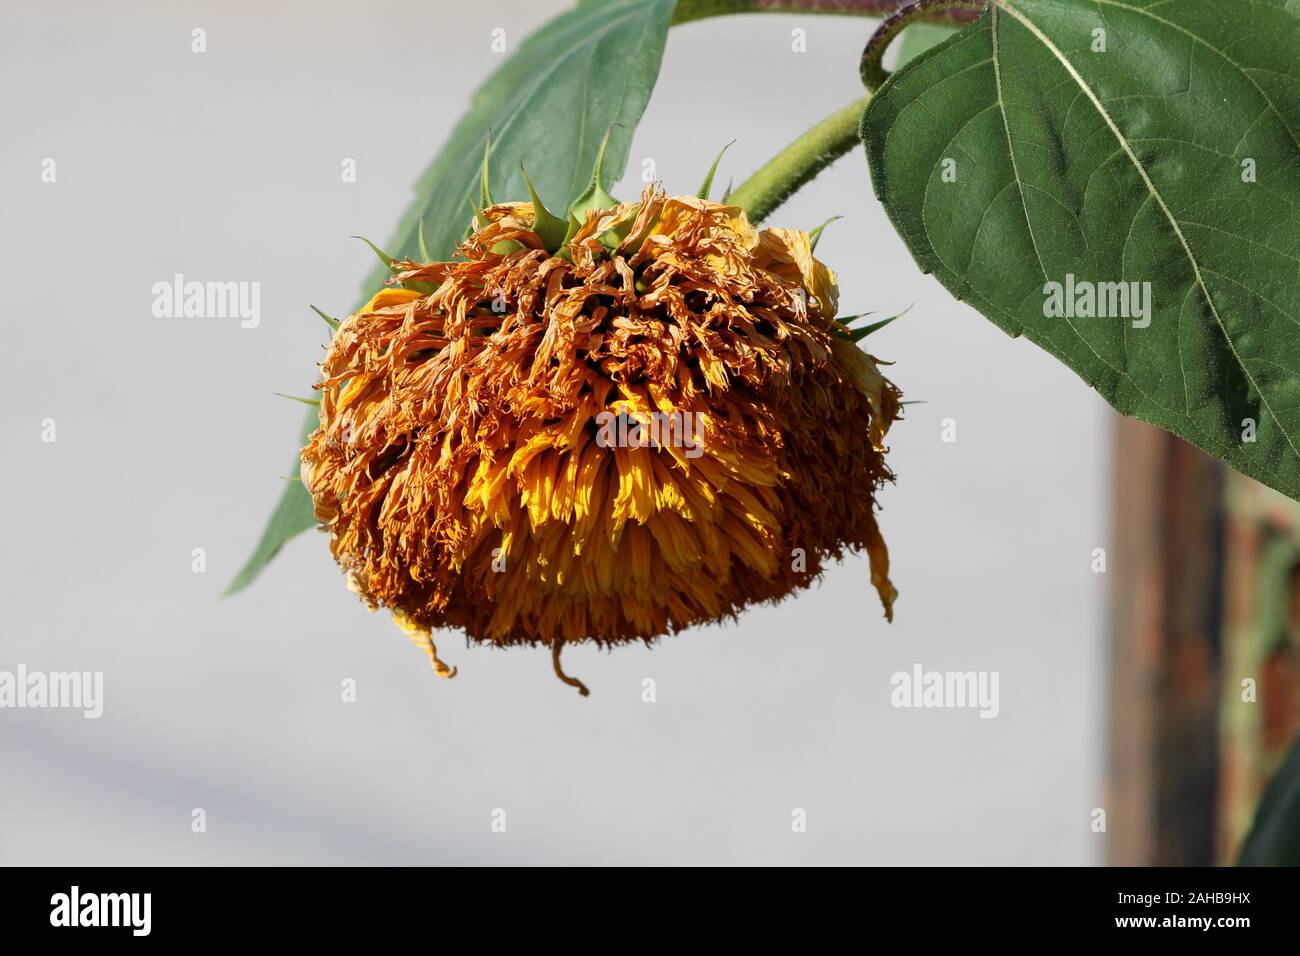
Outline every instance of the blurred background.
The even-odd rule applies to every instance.
[[[555,2],[308,4],[203,3],[47,4],[18,0],[0,9],[0,110],[11,144],[0,156],[6,355],[0,434],[7,469],[0,501],[0,670],[103,671],[105,712],[0,709],[0,862],[15,864],[343,864],[600,863],[1072,864],[1211,861],[1231,854],[1298,709],[1239,701],[1243,675],[1297,693],[1294,634],[1300,613],[1296,511],[1154,432],[1119,421],[1071,372],[1029,344],[1011,340],[917,269],[873,198],[862,154],[850,153],[775,215],[774,224],[810,228],[837,213],[818,250],[839,273],[844,313],[912,311],[870,341],[912,404],[890,437],[897,484],[883,492],[881,520],[901,594],[892,626],[882,620],[862,557],[831,567],[819,587],[727,626],[695,629],[647,648],[566,651],[565,668],[593,688],[586,701],[553,679],[546,650],[490,651],[444,633],[437,644],[460,677],[443,682],[384,615],[370,615],[346,589],[320,533],[299,536],[247,592],[219,599],[254,544],[293,464],[303,408],[272,393],[308,393],[327,331],[308,304],[338,315],[355,303],[372,255],[349,235],[386,238],[474,89],[499,63],[491,31],[503,28],[510,48],[567,4]],[[873,22],[835,17],[764,15],[700,21],[671,30],[659,83],[634,140],[621,196],[637,193],[642,159],[651,158],[670,193],[694,190],[720,146],[735,138],[718,176],[738,181],[815,120],[861,94],[856,61]],[[999,672],[1000,713],[892,708],[890,675],[918,665],[928,670]],[[155,318],[151,287],[177,272],[196,280],[261,282],[261,321]],[[807,53],[791,51],[794,28],[807,30]],[[194,28],[206,30],[207,52],[190,52]],[[356,159],[356,182],[339,177],[346,158]]]

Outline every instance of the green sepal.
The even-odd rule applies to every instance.
[[[883,328],[910,312],[910,307],[899,313],[857,329],[851,329],[847,326],[857,319],[869,316],[874,313],[866,313],[841,317],[837,317],[835,321],[840,328],[835,329],[836,334],[851,341],[856,342]]]
[[[417,292],[423,295],[430,295],[437,291],[438,286],[432,283],[418,280],[410,280],[400,283],[400,287],[407,290]]]
[[[895,321],[900,316],[896,315],[876,322],[862,328],[850,331],[850,340],[856,342],[881,329]]]
[[[837,215],[829,218],[809,233],[810,251],[815,251],[822,234],[825,228],[832,223],[844,217],[841,215]]]
[[[341,324],[340,321],[332,317],[325,313],[320,309],[313,305],[309,307],[324,320],[333,330],[337,331]]]
[[[531,180],[521,164],[525,184],[528,190],[534,213],[533,231],[538,236],[547,252],[553,254],[559,251],[568,234],[568,223],[550,212],[539,197]]]
[[[729,147],[734,144],[735,140],[732,140],[721,149],[712,164],[702,184],[697,193],[697,198],[704,200],[709,200],[712,186],[715,175],[721,160]]]
[[[480,202],[479,209],[486,209],[494,205],[491,195],[489,183],[489,160],[491,148],[491,131],[489,130],[484,149],[480,178]]]
[[[467,205],[470,210],[471,215],[464,234],[464,239],[470,238],[476,230],[480,211],[479,207],[475,205],[474,200],[471,194],[467,193],[466,198]]]
[[[312,399],[281,393],[272,393],[279,397],[315,407],[319,407],[320,403],[320,399]]]
[[[636,203],[629,208],[627,216],[622,222],[600,234],[596,239],[611,252],[618,250],[630,234],[641,208],[641,203]],[[637,251],[645,238],[644,234],[638,237],[638,242],[628,250],[629,254]],[[649,228],[646,231],[648,235]]]
[[[355,238],[365,242],[391,272],[399,271],[394,267],[394,259],[383,251],[367,238],[360,236],[353,236],[350,238]]]
[[[571,252],[568,245],[583,223],[570,211],[567,216],[566,223],[566,231],[561,243],[560,249],[556,253],[557,257],[568,260],[571,259]]]
[[[418,247],[422,262],[429,263],[433,261],[427,245],[424,229],[424,217],[420,216],[417,235],[418,243]]]
[[[567,212],[567,229],[562,242],[562,249],[556,254],[562,258],[570,259],[570,253],[567,247],[572,238],[581,228],[588,214],[595,210],[610,208],[619,204],[617,199],[605,190],[601,182],[603,161],[613,126],[619,124],[611,124],[603,139],[596,158],[592,174],[585,190],[569,206]]]
[[[606,191],[601,181],[604,158],[613,127],[620,124],[612,124],[607,130],[598,151],[592,174],[585,190],[569,205],[568,214],[570,225],[569,231],[570,235],[580,227],[587,214],[594,210],[612,207],[618,205],[618,200]]]

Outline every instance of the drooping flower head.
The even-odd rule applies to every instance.
[[[351,587],[372,607],[387,607],[448,677],[430,638],[431,629],[456,628],[478,643],[549,645],[556,660],[564,643],[641,641],[734,615],[748,604],[780,599],[816,579],[827,560],[862,549],[888,618],[895,595],[875,514],[875,492],[891,476],[884,459],[884,435],[899,413],[899,393],[836,321],[836,275],[814,257],[808,232],[754,228],[739,208],[695,197],[669,197],[653,186],[633,203],[588,204],[567,228],[538,201],[484,207],[452,262],[393,262],[393,283],[340,325],[322,365],[320,424],[303,451],[303,478]]]

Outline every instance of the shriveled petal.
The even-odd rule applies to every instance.
[[[650,188],[636,202],[590,212],[561,254],[551,254],[532,229],[533,209],[528,203],[498,204],[476,214],[477,227],[450,262],[398,262],[393,281],[436,291],[385,288],[340,326],[322,364],[320,425],[303,450],[303,475],[336,558],[368,607],[387,606],[442,673],[450,673],[432,646],[434,628],[462,628],[472,640],[499,644],[648,641],[695,624],[723,619],[756,602],[779,600],[815,580],[826,563],[849,551],[864,553],[887,616],[894,600],[885,545],[876,521],[876,491],[892,477],[884,458],[884,436],[900,410],[899,394],[872,358],[835,334],[835,275],[814,257],[805,232],[754,228],[740,209]]]

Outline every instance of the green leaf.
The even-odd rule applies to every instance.
[[[1259,803],[1252,828],[1243,844],[1238,864],[1244,866],[1300,866],[1300,739],[1296,740],[1287,756],[1270,781]]]
[[[861,127],[876,194],[922,269],[1015,337],[1022,334],[1069,365],[1121,412],[1160,426],[1300,500],[1300,5],[1295,0],[999,0],[974,23],[892,75],[870,103]],[[1073,281],[1077,304],[1087,289],[1102,292],[1112,318],[1046,314]],[[1133,294],[1125,310],[1116,284]]]
[[[276,555],[287,541],[316,525],[312,501],[300,480],[286,481],[284,491],[252,555],[223,594],[231,595],[247,587]]]
[[[902,34],[896,68],[900,68],[914,58],[951,36],[958,28],[953,26],[918,22],[908,26]]]
[[[475,93],[469,109],[416,186],[416,196],[385,248],[398,258],[448,259],[461,239],[468,220],[464,197],[481,191],[483,152],[490,128],[493,138],[488,170],[497,199],[524,200],[526,193],[521,166],[525,159],[537,190],[552,208],[565,209],[587,186],[603,138],[613,125],[602,167],[602,187],[613,184],[625,167],[632,136],[655,84],[676,0],[611,0],[583,5],[556,18],[522,42],[517,50]],[[250,584],[287,541],[315,524],[310,498],[300,481],[288,484],[254,553],[227,592],[232,593]],[[359,304],[365,302],[391,273],[382,263],[367,277]],[[304,425],[303,440],[316,428],[318,418],[313,413]],[[424,219],[425,251],[420,250],[420,220]]]

